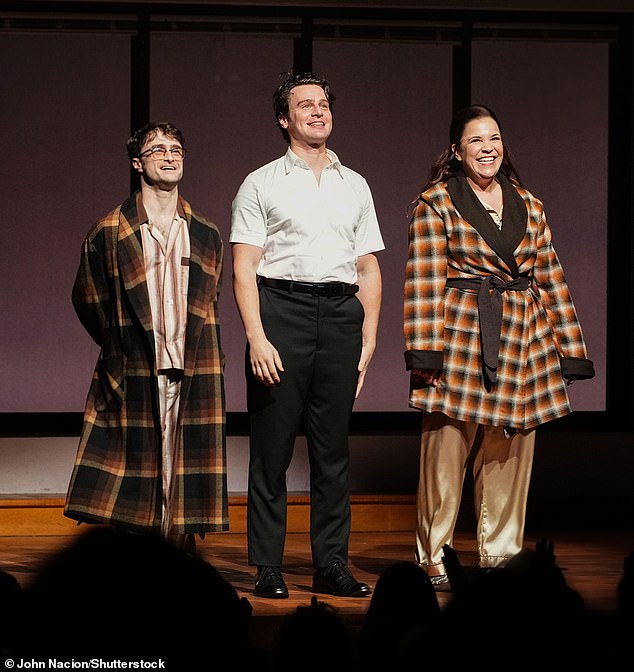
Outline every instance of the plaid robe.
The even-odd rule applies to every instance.
[[[563,272],[552,242],[542,203],[526,190],[515,186],[501,175],[504,198],[503,225],[500,231],[467,184],[463,175],[431,187],[419,197],[410,222],[408,255],[404,293],[404,315],[405,357],[407,369],[438,369],[442,372],[438,388],[428,386],[411,372],[409,406],[429,412],[439,411],[455,419],[496,426],[528,429],[571,412],[565,381],[594,377],[593,363],[588,359],[582,332]],[[531,279],[528,289],[502,292],[502,322],[499,340],[497,380],[487,386],[483,372],[478,305],[478,290],[448,287],[447,280],[455,278],[482,279],[492,275],[505,283],[522,277]]]
[[[139,216],[136,194],[99,221],[85,241],[72,295],[73,303],[80,321],[101,349],[87,398],[79,447],[67,494],[64,514],[81,522],[108,523],[142,531],[160,531],[162,502],[161,447],[157,375],[149,298],[145,275]],[[179,210],[187,220],[191,245],[184,365],[179,415],[180,448],[175,461],[175,533],[203,533],[228,529],[228,502],[226,468],[226,436],[224,378],[217,303],[222,271],[223,246],[217,226],[195,213],[184,199],[179,198]]]

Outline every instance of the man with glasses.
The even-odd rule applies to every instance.
[[[106,523],[137,532],[155,532],[192,554],[195,550],[195,533],[202,537],[208,532],[228,530],[223,361],[219,331],[218,298],[223,264],[223,244],[217,227],[198,213],[178,194],[184,168],[185,146],[182,132],[169,122],[150,122],[131,136],[126,145],[132,168],[139,175],[140,189],[99,221],[86,237],[72,294],[73,304],[81,323],[101,349],[87,399],[79,448],[66,499],[65,516],[84,523]]]

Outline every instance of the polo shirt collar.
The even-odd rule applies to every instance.
[[[291,172],[296,165],[304,169],[309,169],[309,167],[305,161],[294,153],[289,147],[284,158],[285,172],[287,174]],[[331,165],[337,170],[340,175],[342,175],[342,165],[338,157],[335,152],[329,149],[325,150],[331,162]]]

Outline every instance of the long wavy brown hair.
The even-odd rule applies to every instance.
[[[440,182],[445,182],[454,175],[462,171],[462,165],[451,148],[460,144],[466,125],[472,120],[482,118],[490,118],[494,120],[501,132],[502,128],[496,113],[486,105],[480,104],[472,104],[457,111],[452,118],[449,130],[449,144],[438,157],[430,169],[427,181],[421,191],[425,191],[432,186]],[[521,186],[520,177],[512,161],[511,154],[508,146],[504,143],[504,153],[500,169],[516,186]],[[407,212],[408,219],[419,200],[419,194],[409,205]]]

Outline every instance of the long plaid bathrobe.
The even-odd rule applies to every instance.
[[[563,271],[554,248],[542,203],[531,194],[500,175],[504,196],[503,225],[500,232],[473,192],[462,174],[433,186],[420,196],[410,219],[408,256],[404,292],[405,361],[407,369],[438,369],[442,372],[438,388],[427,386],[413,372],[410,377],[409,406],[430,412],[439,411],[455,419],[511,428],[531,428],[571,412],[565,381],[594,377],[594,367],[587,355],[581,328]],[[503,315],[499,343],[496,381],[487,387],[483,370],[477,290],[447,286],[447,280],[455,278],[482,279],[493,275],[503,282],[528,278],[531,284],[527,289],[505,291],[501,294]]]
[[[144,267],[139,211],[143,209],[137,193],[98,222],[85,241],[72,295],[73,303],[80,321],[101,349],[87,398],[81,438],[65,504],[65,516],[83,522],[110,523],[137,530],[160,531],[162,502],[161,445],[157,378],[151,312]],[[175,533],[202,533],[228,529],[225,405],[223,367],[218,314],[218,297],[222,274],[223,244],[217,227],[193,211],[185,200],[179,197],[179,210],[187,220],[191,245],[184,365],[179,416],[180,449],[175,460]]]

